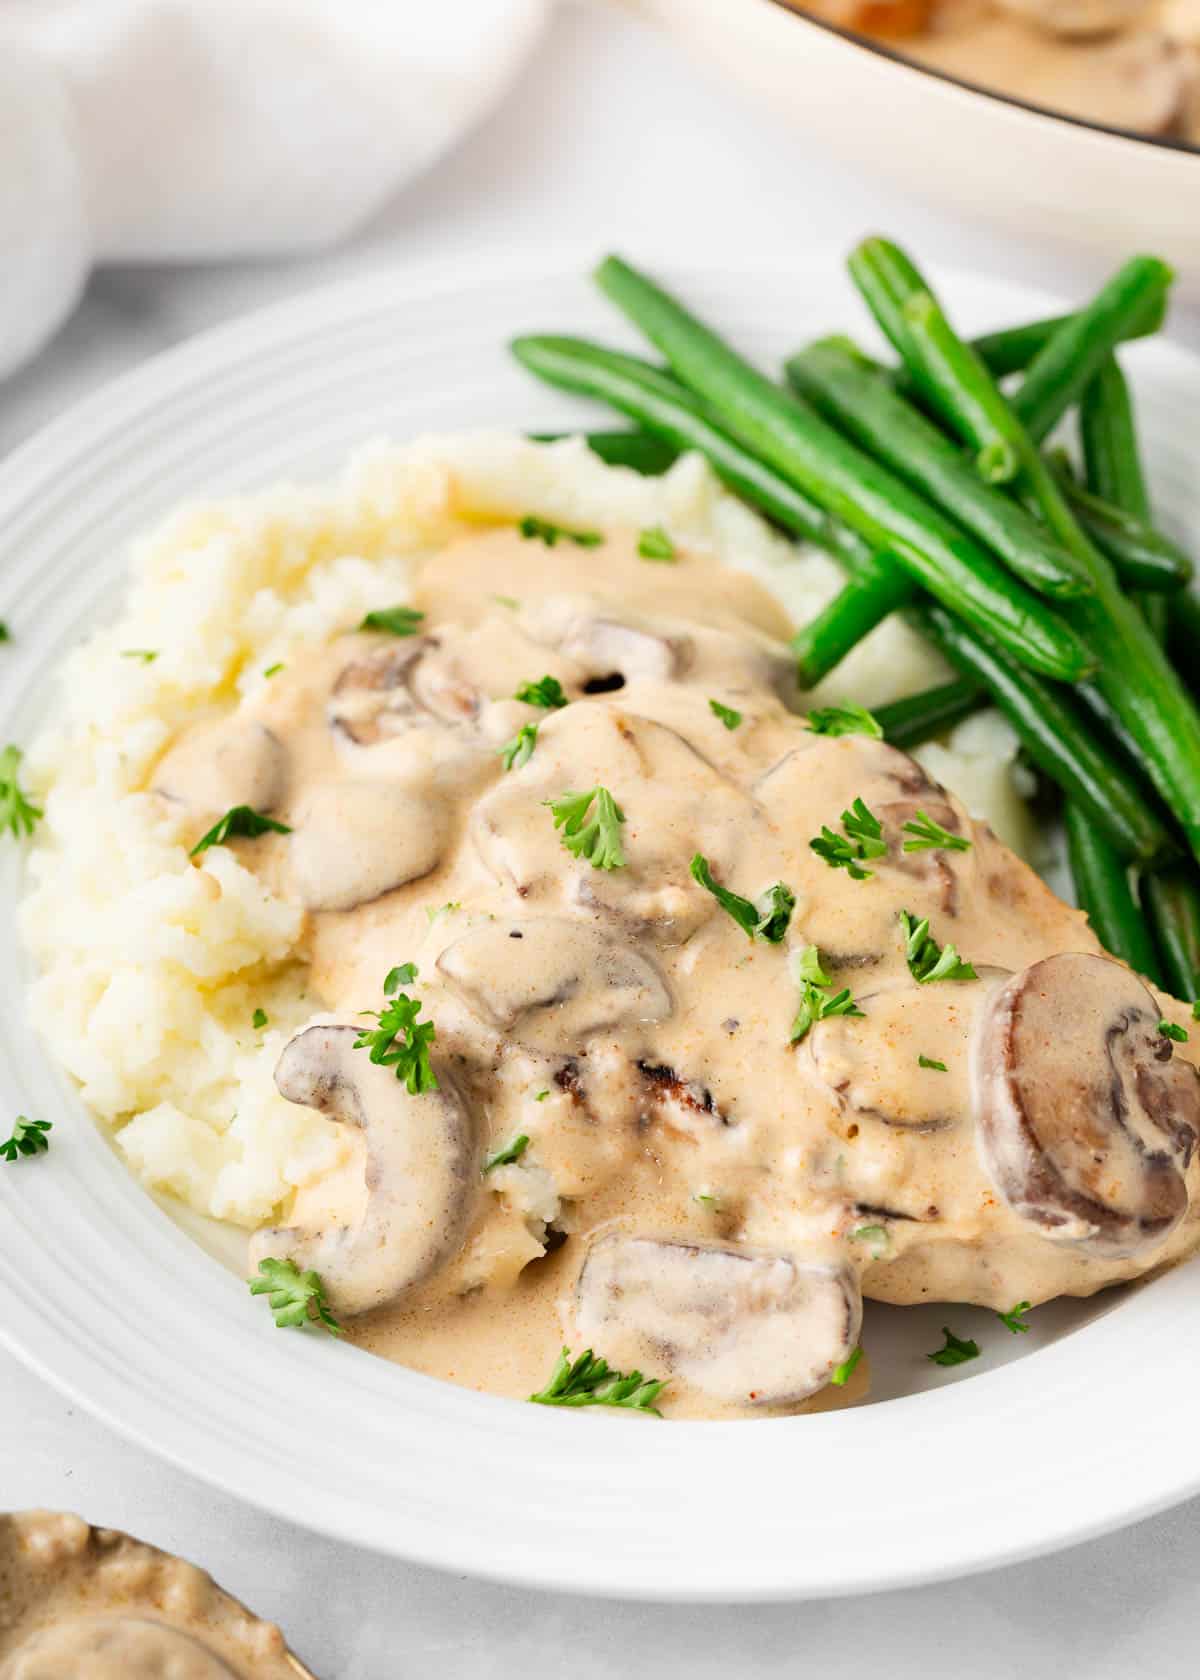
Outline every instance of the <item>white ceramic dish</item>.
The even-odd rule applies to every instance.
[[[1200,1267],[1185,1268],[1136,1291],[1041,1309],[1028,1337],[1009,1337],[990,1313],[874,1309],[867,1320],[878,1402],[844,1413],[733,1424],[688,1424],[546,1410],[443,1386],[315,1334],[278,1333],[260,1301],[137,1186],[23,1022],[23,965],[11,926],[21,864],[9,843],[0,858],[0,959],[5,1005],[0,1026],[0,1119],[18,1111],[55,1120],[52,1154],[0,1170],[0,1342],[115,1427],[197,1475],[310,1527],[411,1559],[532,1585],[651,1598],[745,1600],[850,1593],[964,1573],[1054,1548],[1131,1520],[1200,1490],[1200,1439],[1193,1422],[1200,1353],[1188,1321],[1200,1311]],[[511,333],[544,327],[626,337],[586,282],[587,255],[462,288],[449,276],[416,275],[319,293],[199,339],[91,398],[12,457],[0,473],[0,613],[16,634],[0,659],[0,740],[27,738],[49,698],[48,671],[86,628],[116,611],[125,540],[183,498],[330,470],[363,437],[492,423],[542,429],[584,414],[509,367],[502,346]],[[659,271],[757,356],[773,360],[812,332],[860,322],[834,257],[804,271],[765,259],[738,273],[665,261]],[[1132,352],[1158,500],[1178,533],[1200,540],[1200,499],[1189,448],[1200,394],[1200,364],[1162,344]],[[958,317],[971,330],[1045,312],[1056,300],[958,275],[945,281]],[[927,1363],[944,1319],[985,1343],[985,1357],[956,1375]]]
[[[867,174],[883,177],[965,221],[990,226],[1015,239],[1076,248],[1114,264],[1136,249],[1160,252],[1179,266],[1181,291],[1191,302],[1200,299],[1200,151],[1061,116],[949,79],[795,12],[780,0],[628,0],[798,128]]]

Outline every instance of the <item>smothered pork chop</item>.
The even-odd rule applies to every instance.
[[[462,537],[416,569],[412,602],[309,649],[236,706],[179,729],[147,778],[151,796],[178,819],[201,868],[223,848],[302,918],[308,1014],[281,1044],[274,1077],[282,1097],[333,1121],[337,1156],[251,1237],[249,1267],[287,1323],[316,1307],[360,1344],[422,1370],[512,1396],[542,1389],[563,1344],[655,1381],[674,1415],[716,1416],[796,1406],[847,1375],[858,1349],[862,1300],[975,1302],[997,1309],[1095,1290],[1175,1259],[1194,1246],[1200,1089],[1189,1051],[1164,1030],[1188,1014],[1101,951],[1088,926],[913,759],[883,742],[867,714],[798,712],[787,617],[755,579],[644,533],[562,530],[536,522]]]

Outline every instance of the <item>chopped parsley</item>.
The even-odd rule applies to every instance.
[[[1200,999],[1196,999],[1192,1005],[1192,1017],[1196,1020],[1200,1020]]]
[[[764,892],[757,901],[751,901],[719,885],[713,878],[708,860],[698,852],[691,860],[691,874],[698,884],[706,889],[751,939],[760,938],[777,945],[785,937],[795,906],[795,893],[784,883],[778,882]]]
[[[830,1377],[830,1382],[837,1386],[845,1386],[861,1359],[864,1352],[860,1344],[853,1351],[846,1360],[836,1366]]]
[[[818,946],[809,945],[803,948],[796,966],[796,977],[800,987],[800,1001],[790,1034],[790,1042],[797,1043],[805,1037],[813,1025],[822,1020],[838,1016],[863,1017],[864,1013],[857,1005],[848,988],[831,995],[831,979],[821,967]]]
[[[53,1122],[29,1119],[19,1115],[15,1121],[12,1133],[7,1140],[0,1142],[0,1157],[7,1162],[14,1162],[21,1156],[29,1157],[48,1150],[49,1140],[46,1134],[52,1129]]]
[[[648,561],[665,562],[674,562],[677,558],[677,553],[674,543],[661,525],[643,529],[639,536],[637,551],[640,557]]]
[[[462,909],[461,901],[449,901],[438,907],[426,907],[427,918],[431,926],[444,915],[453,914]]]
[[[920,985],[945,980],[959,981],[977,979],[976,971],[970,963],[962,960],[952,942],[940,948],[930,933],[928,917],[918,920],[904,909],[900,914],[901,929],[906,943],[906,959],[910,972]]]
[[[727,730],[732,731],[737,729],[743,721],[743,715],[740,711],[726,706],[717,700],[710,698],[708,704],[710,710],[721,722]]]
[[[19,771],[22,755],[20,748],[10,744],[0,751],[0,834],[6,831],[17,837],[29,837],[43,814],[43,810],[25,796],[19,785]]]
[[[519,1134],[508,1144],[495,1152],[485,1160],[482,1169],[484,1176],[497,1168],[518,1162],[529,1146],[530,1138],[525,1134]]]
[[[5,621],[0,620],[0,644],[7,643],[12,639],[10,630]]]
[[[515,610],[519,609],[521,602],[516,598],[508,595],[498,594],[491,594],[490,599],[500,605],[505,607],[510,610]]]
[[[980,1356],[979,1346],[974,1340],[957,1338],[948,1327],[943,1327],[945,1346],[925,1356],[932,1362],[945,1367],[957,1366]]]
[[[415,964],[409,963],[391,969],[384,982],[384,994],[390,1000],[381,1011],[366,1011],[379,1023],[375,1029],[362,1028],[353,1048],[368,1048],[372,1064],[394,1067],[396,1078],[405,1083],[410,1094],[423,1094],[440,1088],[430,1060],[430,1047],[437,1037],[434,1022],[417,1020],[423,1004],[399,989],[415,980],[418,971]]]
[[[906,853],[933,849],[970,850],[972,843],[969,839],[951,833],[932,819],[922,810],[918,808],[915,817],[902,825],[902,832],[914,837],[903,842],[902,850]]]
[[[998,1312],[997,1315],[1011,1333],[1026,1333],[1030,1327],[1025,1321],[1025,1316],[1031,1309],[1031,1303],[1027,1301],[1020,1301],[1006,1312]]]
[[[708,1212],[713,1213],[720,1210],[720,1200],[717,1195],[709,1191],[696,1191],[692,1199],[705,1208]]]
[[[1187,1042],[1189,1038],[1187,1030],[1162,1018],[1158,1024],[1158,1032],[1169,1039],[1178,1042]]]
[[[264,670],[263,674],[264,678],[270,679],[286,668],[282,662],[276,662]]]
[[[551,811],[555,828],[559,830],[563,845],[572,855],[590,862],[594,867],[607,870],[623,867],[626,862],[621,843],[620,830],[626,819],[609,790],[599,785],[583,793],[566,791],[555,800],[544,801]]]
[[[158,650],[148,649],[128,649],[121,652],[120,657],[124,659],[134,659],[146,664],[154,662],[159,655]]]
[[[323,1283],[314,1270],[300,1272],[292,1260],[268,1257],[259,1262],[259,1277],[248,1282],[251,1295],[267,1294],[276,1326],[282,1328],[302,1326],[310,1322],[318,1323],[335,1336],[342,1334],[342,1328],[325,1303]]]
[[[872,1258],[880,1258],[886,1253],[890,1245],[890,1235],[884,1225],[876,1223],[864,1225],[856,1228],[851,1232],[852,1239],[865,1242],[870,1245]]]
[[[424,613],[404,605],[391,608],[377,609],[367,613],[360,626],[360,631],[379,631],[399,637],[408,637],[417,633],[425,617]]]
[[[606,1361],[588,1349],[572,1362],[568,1348],[564,1347],[551,1378],[543,1390],[529,1396],[530,1402],[552,1406],[577,1407],[600,1405],[634,1410],[662,1416],[654,1402],[670,1379],[648,1380],[637,1370],[626,1375],[610,1369]]]
[[[834,737],[859,734],[878,739],[883,739],[883,728],[871,712],[864,707],[852,706],[832,706],[812,709],[807,716],[807,727],[814,733]]]
[[[948,1072],[948,1067],[944,1062],[929,1058],[922,1054],[918,1055],[918,1064],[921,1068],[945,1073]]]
[[[534,1099],[536,1102],[541,1103],[548,1099],[550,1095],[549,1089],[543,1088],[536,1093]]]
[[[198,856],[213,846],[225,844],[231,838],[257,838],[269,832],[287,834],[293,832],[289,827],[245,805],[231,808],[197,843],[188,854],[192,857]]]
[[[268,1017],[265,1011],[261,1007],[255,1009],[252,1018],[252,1026],[257,1032],[265,1029],[268,1024]]]
[[[523,767],[531,758],[536,746],[538,734],[538,724],[531,722],[521,726],[515,735],[506,742],[500,750],[505,771],[509,771]]]
[[[842,812],[841,821],[846,836],[839,836],[824,824],[820,836],[812,838],[809,843],[812,850],[832,868],[846,868],[852,879],[863,880],[871,878],[873,872],[861,867],[862,862],[884,856],[887,850],[881,824],[860,797],[856,798],[851,808]]]
[[[572,530],[534,515],[527,515],[519,521],[518,529],[522,538],[540,540],[549,547],[554,547],[560,538],[582,547],[593,547],[601,545],[604,540],[602,532],[590,530]]]
[[[514,699],[544,709],[560,709],[568,704],[567,697],[558,679],[550,675],[546,675],[535,682],[527,682],[520,685],[515,692]]]

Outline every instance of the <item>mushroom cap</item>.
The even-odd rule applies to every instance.
[[[608,1232],[592,1241],[578,1279],[574,1321],[580,1338],[602,1350],[612,1366],[662,1375],[663,1365],[717,1401],[738,1405],[791,1404],[821,1389],[857,1344],[861,1321],[861,1297],[851,1269],[823,1260],[803,1260]]]
[[[285,1099],[313,1108],[364,1133],[363,1205],[349,1217],[332,1216],[320,1226],[263,1227],[250,1239],[251,1266],[267,1256],[290,1259],[300,1268],[320,1273],[332,1310],[352,1316],[393,1301],[431,1276],[463,1245],[479,1185],[479,1147],[473,1118],[445,1070],[438,1067],[439,1090],[411,1095],[391,1067],[371,1063],[367,1050],[354,1048],[358,1027],[340,1024],[310,1026],[294,1037],[282,1051],[274,1078]]]
[[[1007,1204],[1048,1238],[1108,1259],[1138,1254],[1162,1242],[1188,1209],[1185,1175],[1200,1128],[1200,1077],[1193,1065],[1174,1056],[1171,1040],[1157,1030],[1161,1011],[1144,983],[1121,963],[1089,954],[1062,954],[1040,961],[1012,976],[992,998],[977,1038],[974,1063],[978,1150],[984,1168]]]
[[[207,722],[185,732],[161,759],[154,774],[153,790],[169,800],[210,813],[222,813],[242,804],[261,812],[270,812],[282,799],[287,776],[287,755],[278,737],[262,723],[236,715]]]
[[[318,783],[295,816],[289,847],[292,881],[305,908],[311,911],[344,911],[369,902],[398,887],[429,874],[439,863],[446,841],[448,824],[445,801],[431,789],[409,788],[389,780],[365,780]]]
[[[334,683],[328,709],[329,724],[344,741],[360,747],[371,747],[418,726],[440,725],[447,728],[475,721],[483,701],[479,691],[435,637],[412,637],[356,657],[345,666]]]

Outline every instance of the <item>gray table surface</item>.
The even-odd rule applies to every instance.
[[[622,1606],[502,1588],[383,1560],[280,1523],[169,1468],[100,1426],[8,1357],[0,1354],[0,1509],[38,1504],[75,1509],[190,1556],[284,1628],[322,1680],[386,1680],[436,1671],[471,1680],[570,1672],[574,1680],[610,1680],[630,1674],[758,1679],[797,1674],[999,1680],[1026,1672],[1124,1680],[1138,1672],[1162,1680],[1196,1673],[1195,1630],[1200,1620],[1200,1508],[1195,1503],[1062,1555],[963,1582],[871,1598],[767,1608]],[[911,241],[923,255],[1070,292],[1099,277],[1064,251],[1023,249],[947,223],[934,212],[841,169],[629,18],[596,5],[562,12],[506,106],[342,251],[301,263],[115,269],[96,275],[76,316],[37,361],[0,386],[0,455],[97,384],[201,328],[334,277],[443,256],[482,266],[490,249],[577,236],[636,249],[638,236],[675,232],[693,250],[711,230],[716,246],[776,240],[780,226],[794,226],[797,245],[828,239],[846,247],[865,230],[884,227]],[[1200,344],[1200,320],[1181,318],[1171,329],[1182,341]]]

